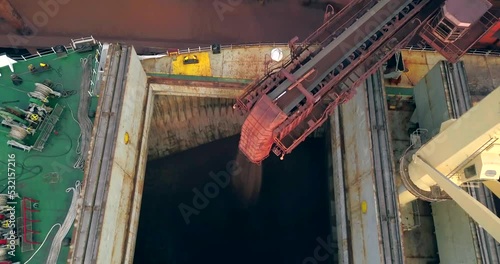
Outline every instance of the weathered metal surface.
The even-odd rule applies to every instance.
[[[437,243],[435,238],[435,234],[433,218],[431,207],[428,203],[420,200],[418,200],[413,204],[409,204],[406,206],[410,206],[411,214],[406,214],[406,209],[401,207],[401,218],[412,217],[414,221],[413,225],[409,226],[410,230],[405,230],[403,234],[404,247],[405,251],[405,264],[414,264],[435,263],[439,263],[439,253],[437,249]]]
[[[410,139],[408,133],[410,120],[413,114],[413,111],[388,111],[388,118],[391,129],[391,138],[392,142],[391,144],[394,157],[397,159],[401,157],[410,144]]]
[[[446,12],[447,17],[449,17],[452,22],[459,24],[471,24],[477,22],[493,5],[487,0],[448,0],[444,5]]]
[[[478,22],[472,24],[464,34],[459,37],[456,41],[450,42],[444,42],[440,37],[436,36],[434,32],[436,20],[439,20],[439,15],[435,16],[432,21],[428,21],[422,29],[419,34],[425,42],[438,51],[449,61],[455,63],[478,41],[498,22],[498,16],[499,14],[490,9],[490,11],[485,13]],[[476,0],[480,2],[484,0]],[[437,9],[435,13],[439,12]]]
[[[498,181],[486,181],[482,183],[484,184],[483,185],[487,187],[491,192],[491,193],[495,195],[495,196],[500,198],[500,182]]]
[[[344,164],[342,151],[343,139],[341,135],[341,127],[340,110],[337,108],[334,113],[330,118],[330,136],[332,172],[331,191],[333,193],[332,212],[335,212],[335,222],[338,250],[338,264],[350,264],[350,242],[348,233],[349,225],[347,210],[346,192],[344,174]]]
[[[172,74],[183,75],[206,76],[212,76],[211,69],[210,57],[208,52],[196,52],[189,54],[185,54],[174,57],[176,58],[172,62]],[[197,63],[185,63],[185,61],[191,59],[196,59]]]
[[[289,48],[286,46],[263,46],[261,47],[257,47],[237,49],[222,51],[221,54],[211,54],[211,60],[218,59],[218,60],[213,61],[214,76],[218,77],[231,78],[251,79],[255,79],[265,74],[266,67],[272,68],[281,63],[272,61],[270,56],[273,48],[280,48],[283,53],[283,57],[289,56],[290,52]],[[221,64],[214,64],[219,63]]]
[[[396,86],[407,88],[413,88],[427,73],[438,61],[428,62],[428,52],[416,51],[406,50],[402,50],[402,54],[407,72],[403,72],[401,76],[401,82]],[[439,57],[439,60],[444,60],[444,58],[437,53],[432,53],[435,57]]]
[[[179,96],[197,97],[214,98],[223,98],[232,99],[238,96],[242,92],[242,88],[237,89],[229,88],[221,88],[202,86],[191,85],[187,86],[181,85],[167,85],[151,84],[151,86],[155,91],[158,96],[166,95]]]
[[[172,63],[173,57],[172,57],[165,55],[164,56],[152,58],[149,58],[141,60],[141,63],[145,72],[148,73],[164,73],[171,74],[172,72]]]
[[[500,76],[495,73],[500,72],[500,57],[492,55],[478,55],[466,54],[460,60],[464,62],[465,72],[467,77],[469,90],[472,98],[473,103],[476,102],[500,85]],[[397,87],[406,87],[411,88],[417,84],[436,64],[445,59],[443,56],[436,52],[424,51],[403,50],[402,53],[408,72],[403,73],[401,82]]]
[[[479,70],[484,69],[483,67],[473,67],[466,73],[465,66],[460,63],[457,65],[450,65],[447,67],[447,71],[451,71],[454,80],[454,85],[450,85],[449,93],[452,100],[448,103],[451,105],[452,113],[455,118],[459,117],[472,107],[473,102],[471,97],[473,88],[468,80],[472,76]],[[483,263],[498,263],[500,259],[500,243],[497,241],[475,222],[470,219],[471,234],[475,243],[473,243],[476,255],[480,258]],[[493,203],[493,199],[491,196],[491,192],[482,185],[477,188],[469,186],[465,188],[471,195],[494,212],[496,208]],[[494,61],[498,63],[498,58]],[[491,67],[485,67],[489,69]]]
[[[350,224],[349,228],[352,252],[352,263],[384,263],[383,250],[381,244],[381,239],[379,217],[377,206],[377,197],[375,191],[375,181],[373,173],[374,168],[373,161],[373,155],[371,151],[371,140],[369,119],[367,96],[365,89],[359,89],[357,95],[349,102],[341,106],[341,119],[344,138],[343,144],[345,150],[343,154],[344,164],[344,171],[347,206],[347,218]],[[362,204],[366,204],[366,211],[362,210]]]
[[[492,87],[491,79],[487,80],[491,74],[489,69],[494,65],[497,67],[498,58],[492,57],[472,55],[467,55],[462,58],[464,64],[460,63],[456,64],[440,63],[429,73],[434,80],[426,83],[423,79],[420,85],[432,87],[424,89],[436,90],[433,96],[422,97],[417,89],[415,91],[415,98],[419,107],[428,108],[428,103],[421,103],[426,100],[432,104],[432,110],[441,109],[437,113],[431,114],[434,119],[440,119],[435,122],[425,125],[425,121],[419,120],[413,122],[419,122],[421,127],[424,126],[431,132],[429,136],[434,135],[440,128],[442,122],[452,118],[457,118],[466,111],[471,104],[469,96],[469,90],[475,90],[477,86],[476,80],[486,84],[484,89],[487,93]],[[469,221],[467,216],[462,214],[454,214],[443,217],[439,217],[434,219],[436,225],[459,225],[460,222],[465,222],[469,224],[460,228],[451,230],[445,229],[441,230],[441,234],[437,238],[438,243],[443,244],[448,243],[448,237],[453,236],[450,232],[461,232],[461,235],[468,235],[474,243],[470,244],[463,242],[465,240],[457,240],[457,247],[469,247],[469,251],[462,251],[451,254],[440,252],[441,261],[449,262],[448,259],[453,259],[460,255],[464,259],[471,257],[485,263],[498,263],[498,243],[493,240],[485,231],[477,226],[473,221]],[[493,209],[491,198],[488,194],[489,191],[480,186],[479,188],[467,188],[470,194],[487,206],[491,209]],[[440,207],[435,207],[434,210],[445,210],[437,213],[444,215],[452,209],[449,209],[450,203],[440,203]],[[438,60],[434,53],[424,52],[425,58],[430,58],[429,65]],[[472,232],[462,232],[465,229]],[[465,68],[472,70],[466,72]]]
[[[144,121],[142,125],[139,129],[142,130],[140,139],[137,146],[140,146],[138,157],[138,163],[134,187],[132,205],[131,203],[130,221],[127,238],[125,251],[125,255],[123,263],[134,263],[134,257],[136,241],[141,210],[141,206],[144,183],[146,169],[148,150],[148,141],[151,122],[153,114],[153,107],[155,98],[153,90],[148,88],[147,97],[144,106]]]
[[[111,111],[109,113],[109,122],[106,133],[106,141],[109,142],[103,153],[103,163],[99,172],[99,176],[102,181],[98,184],[94,199],[93,212],[90,224],[91,228],[87,238],[92,239],[97,238],[96,242],[87,246],[84,262],[96,262],[99,254],[99,247],[101,244],[102,226],[108,223],[102,221],[103,219],[109,199],[107,199],[109,186],[106,184],[113,180],[113,165],[115,157],[114,149],[118,143],[116,140],[116,135],[118,127],[120,123],[119,118],[120,118],[119,114],[123,108],[122,99],[124,87],[123,83],[126,78],[125,76],[127,69],[129,57],[129,47],[123,46],[121,49],[120,61],[118,71],[116,77],[115,90],[113,91],[113,95],[111,107]],[[106,248],[109,246],[104,243]]]
[[[239,134],[244,118],[233,109],[234,100],[242,91],[245,86],[244,81],[232,78],[237,76],[233,76],[229,79],[215,76],[201,80],[186,78],[161,77],[164,75],[156,73],[148,78],[149,84],[155,95],[153,117],[149,139],[148,155],[149,159],[156,159],[195,147],[215,140]],[[211,59],[212,67],[218,60],[222,65],[237,66],[237,62],[226,62],[220,55]],[[247,74],[255,74],[256,69],[247,69]],[[242,49],[239,54],[246,54],[248,49]],[[152,59],[142,61],[143,65]],[[213,68],[211,73],[218,73]]]
[[[500,130],[500,116],[490,108],[499,103],[499,99],[494,97],[500,97],[500,88],[494,91],[479,104],[447,127],[443,130],[443,123],[446,119],[441,122],[437,122],[428,128],[432,133],[435,131],[440,133],[419,149],[417,153],[420,157],[442,173],[449,177],[453,177],[458,184],[462,184],[465,180],[458,180],[463,177],[457,177],[458,172],[466,163],[471,161],[470,157],[484,146],[488,142],[493,138],[498,136],[497,130]],[[420,188],[425,190],[436,184],[427,174],[412,163],[409,166],[409,170],[412,181]],[[451,112],[446,105],[451,100],[447,97],[441,97],[441,105],[445,110],[439,110],[435,113],[431,111],[431,115],[451,116]],[[433,97],[427,98],[416,98],[421,100],[430,101],[436,103],[440,102]],[[421,101],[416,100],[417,110],[421,107],[425,107]],[[426,115],[419,116],[419,124],[423,119],[429,117]],[[476,121],[480,118],[481,122]]]
[[[308,69],[301,68],[300,65],[310,61],[310,56],[316,56],[324,48],[328,45],[330,50],[339,45],[340,39],[332,44],[332,42],[350,27],[352,23],[361,17],[369,9],[375,4],[368,1],[355,1],[332,17],[306,39],[302,45],[295,47],[292,56],[284,60],[285,64],[281,67],[287,71],[295,75],[297,70],[299,73],[296,79],[300,79],[299,77],[310,72],[312,62],[308,64]],[[270,72],[254,83],[247,88],[245,93],[238,100],[238,107],[244,112],[249,111],[254,104],[266,93],[270,92],[270,96],[274,99],[287,89],[294,81],[288,80],[283,76]],[[322,58],[324,59],[325,53],[315,59],[314,64]],[[273,91],[279,88],[280,92],[273,93]],[[319,43],[319,48],[313,44]],[[342,39],[346,39],[344,34]],[[336,62],[330,61],[331,64]],[[352,29],[348,32],[352,33]],[[324,74],[322,70],[320,73]],[[362,23],[361,20],[358,24]],[[350,49],[353,47],[347,47]],[[345,54],[341,54],[343,57]]]
[[[85,166],[85,170],[82,194],[83,202],[82,207],[77,216],[75,222],[76,227],[74,231],[74,248],[70,256],[70,263],[83,263],[87,252],[92,253],[93,249],[88,251],[89,241],[99,241],[94,232],[94,237],[89,237],[89,233],[97,231],[98,226],[91,224],[94,212],[98,215],[101,211],[99,210],[95,211],[94,205],[96,202],[96,194],[98,186],[106,184],[108,174],[100,175],[101,167],[109,165],[110,159],[109,151],[110,145],[114,144],[114,140],[106,141],[109,123],[110,113],[118,109],[112,109],[112,101],[116,86],[116,76],[118,73],[121,51],[119,47],[113,46],[106,64],[106,70],[103,79],[102,85],[106,88],[101,90],[100,101],[96,115],[97,122],[94,125],[94,129],[93,136],[91,140],[90,154]],[[97,202],[102,203],[102,195]]]
[[[269,97],[263,96],[256,104],[245,121],[241,130],[241,137],[239,145],[239,149],[254,163],[258,163],[268,156],[273,143],[273,130],[286,119],[286,115],[275,105],[273,103]]]
[[[141,141],[145,124],[144,110],[148,93],[147,86],[147,77],[133,49],[127,53],[126,76],[124,82],[124,92],[120,99],[121,111],[116,115],[119,119],[115,136],[116,144],[113,150],[113,165],[110,172],[109,184],[107,190],[105,208],[105,213],[102,217],[102,225],[100,235],[100,242],[93,258],[97,263],[124,263],[129,232],[135,230],[138,219],[131,219],[132,200],[138,171],[138,167],[145,157],[140,155]],[[129,139],[125,141],[126,133]]]
[[[412,38],[413,34],[420,25],[420,21],[425,21],[441,1],[402,1],[384,1],[365,3],[361,1],[353,2],[327,22],[336,21],[343,26],[336,25],[337,30],[329,33],[321,45],[322,49],[310,51],[305,47],[299,46],[294,53],[294,57],[286,63],[284,68],[278,74],[270,74],[250,86],[238,100],[237,107],[246,113],[265,94],[271,98],[280,109],[288,116],[284,123],[276,128],[274,141],[275,145],[273,151],[277,155],[288,154],[310,134],[325,121],[332,112],[335,106],[349,100],[354,93],[354,89],[380,67],[383,62]],[[351,11],[355,12],[344,20],[338,19]],[[306,78],[312,72],[316,73],[313,78]],[[247,157],[252,160],[259,160],[255,157]],[[316,32],[311,36],[315,37]]]
[[[107,88],[102,90],[98,114],[98,118],[89,163],[86,170],[85,189],[83,196],[83,208],[76,224],[74,242],[74,249],[70,257],[70,263],[124,263],[125,255],[131,253],[126,251],[129,243],[135,243],[135,236],[138,220],[138,213],[136,209],[132,218],[134,192],[140,192],[142,184],[141,179],[144,168],[138,165],[145,162],[144,144],[142,140],[147,136],[143,134],[145,117],[144,113],[147,95],[147,77],[133,49],[126,47],[113,46],[112,59],[103,83]],[[135,208],[140,207],[136,200]]]
[[[228,98],[212,98],[196,96],[190,96],[162,95],[158,96],[156,95],[153,106],[153,115],[149,134],[148,149],[148,153],[149,159],[156,159],[198,146],[216,140],[235,135],[240,133],[244,118],[236,111],[232,107],[235,103],[234,99]],[[151,84],[151,89],[157,90],[156,84]]]
[[[442,123],[447,120],[448,120],[451,114],[447,104],[447,96],[445,92],[447,85],[445,82],[445,78],[443,70],[444,65],[440,63],[427,73],[414,88],[414,94],[418,119],[420,128],[426,129],[430,132],[429,136],[433,136],[438,133]]]
[[[468,215],[471,218],[491,235],[496,241],[500,241],[500,218],[493,212],[476,199],[470,195],[449,178],[432,165],[426,160],[419,156],[423,153],[418,153],[414,156],[412,165],[419,166],[421,170],[425,170],[428,174],[440,187],[446,191],[449,195]]]
[[[455,201],[443,201],[445,202],[433,203],[432,204],[434,223],[434,227],[437,239],[439,253],[441,262],[452,263],[480,263],[477,258],[473,248],[474,242],[471,234],[472,230],[470,228],[469,219],[466,213],[457,205]],[[454,241],[454,243],[450,243],[450,241]],[[472,254],[467,253],[472,252]]]
[[[470,95],[472,100],[472,104],[474,104],[483,98],[497,87],[500,86],[500,75],[497,73],[500,72],[500,57],[496,56],[475,56],[471,55],[469,56],[465,56],[461,59],[464,63],[465,70],[467,78]]]
[[[402,231],[398,201],[394,194],[396,189],[394,167],[392,152],[392,148],[389,135],[390,131],[387,118],[386,111],[387,107],[381,73],[379,72],[370,77],[366,82],[370,120],[370,124],[372,140],[372,146],[376,192],[378,197],[377,201],[380,218],[380,226],[382,238],[382,245],[384,249],[385,263],[403,263],[404,257],[402,239]]]
[[[235,99],[243,90],[245,84],[237,83],[213,82],[208,82],[190,81],[170,79],[160,78],[149,78],[150,88],[154,90],[156,95],[193,96],[199,97],[220,98],[228,98]]]
[[[279,45],[264,45],[266,46],[243,47],[221,50],[221,54],[214,54],[210,52],[206,52],[210,65],[210,72],[209,76],[220,78],[245,79],[254,79],[265,74],[266,67],[272,68],[281,63],[270,60],[271,49],[277,48],[281,49],[284,57],[289,56],[290,50],[287,46]],[[155,58],[145,59],[141,61],[143,65],[144,69],[147,73],[180,74],[179,72],[175,71],[172,65],[177,60],[182,60],[184,54],[179,56],[166,56],[159,58]],[[198,54],[194,49],[192,54]]]
[[[499,21],[490,29],[476,45],[479,46],[485,47],[496,48],[498,49],[500,47],[500,43],[499,38],[500,40],[500,34],[497,32],[500,32],[500,21]]]

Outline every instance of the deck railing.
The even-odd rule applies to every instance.
[[[221,50],[228,50],[236,48],[248,48],[268,46],[275,47],[288,47],[288,43],[257,43],[255,44],[228,45],[221,45]],[[201,47],[196,48],[178,49],[167,49],[165,55],[177,55],[193,53],[198,52],[202,52],[211,51],[211,46],[205,47]],[[500,56],[500,50],[476,49],[470,49],[466,54],[478,55],[495,56]],[[403,50],[416,51],[422,51],[437,52],[432,47],[428,46],[419,46],[411,45],[404,48]],[[296,44],[300,46],[300,43]]]
[[[230,50],[236,48],[246,48],[259,47],[266,46],[277,47],[288,46],[288,43],[267,43],[262,42],[262,43],[239,44],[220,45],[220,49],[223,50]],[[212,51],[212,46],[204,47],[199,46],[198,48],[176,49],[167,49],[167,56],[169,53],[186,54],[196,52]]]
[[[103,47],[102,42],[96,41],[98,47],[96,51],[96,56],[92,58],[92,65],[91,74],[92,78],[90,83],[91,87],[89,92],[91,96],[97,96],[94,92],[99,82],[99,77],[98,70],[100,62],[102,49]],[[17,56],[8,56],[12,59],[18,61],[26,61],[37,58],[57,53],[53,47],[45,51],[41,52],[37,51],[37,54],[32,54]],[[71,44],[67,46],[64,46],[67,51],[68,56],[69,55],[76,52]],[[92,36],[84,38],[76,39],[71,39],[72,42],[90,39],[94,40]]]
[[[235,44],[221,45],[220,48],[222,50],[229,50],[239,48],[249,48],[269,46],[274,47],[288,47],[288,43],[272,42],[273,43],[261,42],[260,43],[240,44]],[[206,52],[212,50],[212,46],[206,46],[204,47],[200,46],[195,48],[175,49],[166,49],[165,55],[176,55],[193,53],[198,52]],[[55,54],[56,52],[52,46],[49,50],[42,52],[37,52],[37,54],[32,54],[17,56],[10,57],[15,60],[27,60],[44,56],[44,55]],[[500,56],[500,50],[476,49],[472,49],[467,52],[467,54],[493,56]],[[437,52],[429,46],[411,45],[404,48],[404,50],[424,51]],[[73,45],[65,46],[69,54],[76,52],[72,46]],[[99,55],[102,48],[102,43],[97,41],[99,48]]]
[[[93,62],[91,70],[91,76],[90,87],[89,92],[90,96],[94,96],[98,95],[99,89],[98,91],[97,87],[99,84],[100,79],[99,70],[100,61],[102,56],[101,55],[103,47],[103,46],[100,41],[99,43],[98,41],[98,49],[96,50],[96,54],[94,58],[93,57]],[[97,94],[96,92],[97,89]]]
[[[16,56],[9,56],[10,58],[15,60],[18,61],[27,61],[27,60],[36,58],[41,57],[46,55],[55,54],[56,52],[52,46],[49,50],[39,53],[38,50],[36,54],[31,54]],[[64,47],[68,50],[68,54],[71,53],[75,52],[72,47],[73,46],[66,46]]]

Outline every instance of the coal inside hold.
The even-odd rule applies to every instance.
[[[308,139],[282,161],[272,155],[262,164],[262,184],[260,189],[251,188],[244,190],[251,194],[242,197],[252,197],[252,193],[259,193],[257,203],[241,204],[241,189],[232,188],[233,184],[218,184],[218,195],[215,189],[213,175],[226,175],[227,171],[244,170],[230,161],[236,161],[239,136],[236,136],[207,144],[203,146],[148,163],[143,195],[141,213],[135,253],[135,263],[141,264],[152,263],[232,263],[302,263],[305,258],[312,256],[320,238],[326,239],[330,233],[328,187],[326,167],[326,148],[323,139]],[[208,204],[196,207],[193,203],[196,190],[203,194],[205,188],[209,189]],[[259,179],[247,180],[254,185]],[[180,212],[179,205],[183,208],[185,215]],[[187,217],[188,212],[193,213]]]

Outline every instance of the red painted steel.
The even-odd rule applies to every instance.
[[[496,46],[497,48],[500,47],[499,43],[500,43],[499,38],[500,40],[500,22],[498,22],[492,27],[491,27],[481,40],[477,43],[478,47],[478,49],[480,45],[481,47],[492,46],[492,47]]]
[[[465,34],[459,39],[451,43],[445,42],[434,34],[433,21],[429,20],[420,32],[420,37],[449,61],[455,63],[471,48],[489,31],[495,26],[499,19],[498,11],[496,12],[490,12],[493,10],[490,10],[481,17],[478,22],[472,24]],[[439,16],[435,16],[433,20],[439,20]],[[477,0],[469,0],[473,2]]]
[[[38,201],[30,198],[26,197],[22,199],[22,204],[23,224],[23,242],[25,242],[29,244],[40,244],[40,242],[33,241],[29,239],[28,239],[27,235],[28,233],[39,234],[40,232],[29,229],[28,228],[28,223],[33,223],[40,222],[40,220],[36,220],[28,218],[27,215],[28,212],[38,212],[40,211],[31,208],[33,203],[38,203]],[[31,203],[27,206],[27,201]]]
[[[352,23],[367,13],[374,1],[357,1],[352,3],[328,21],[308,38],[305,43],[294,48],[290,60],[283,64],[281,71],[278,69],[251,84],[237,101],[236,107],[244,112],[251,111],[249,116],[243,127],[241,135],[240,149],[252,162],[259,163],[268,156],[271,148],[276,155],[282,156],[289,153],[302,142],[317,128],[323,124],[338,105],[345,103],[354,96],[356,87],[362,84],[369,76],[377,71],[383,63],[398,50],[402,48],[426,25],[430,25],[430,20],[435,16],[444,0],[423,1],[417,0],[408,1],[402,0],[394,0],[381,6],[380,12],[368,14],[361,23],[361,27],[355,32],[347,30]],[[462,49],[450,49],[442,43],[438,43],[449,60],[453,61],[465,54]],[[474,26],[474,30],[492,26],[495,16],[488,13]],[[471,39],[475,42],[484,33],[471,30],[459,44],[469,43]],[[365,25],[378,23],[377,28],[363,30]],[[343,34],[339,44],[328,45]],[[316,40],[320,40],[315,48],[310,43]],[[312,72],[314,77],[304,78]],[[341,25],[337,28],[333,29],[334,25]],[[421,35],[426,35],[425,29]],[[307,63],[314,60],[314,64]]]
[[[255,105],[243,125],[239,144],[239,148],[243,153],[251,162],[258,163],[267,158],[273,144],[274,133],[274,129],[288,117],[266,96],[263,96]]]
[[[353,93],[350,89],[344,90],[334,91],[330,97],[325,96],[338,84],[345,78],[350,76],[351,72],[380,47],[382,43],[387,42],[389,37],[393,35],[395,31],[391,32],[392,27],[398,29],[407,19],[404,15],[412,9],[408,9],[401,14],[404,19],[401,20],[397,18],[393,21],[389,22],[387,29],[381,33],[383,37],[377,37],[371,42],[378,43],[365,50],[358,49],[357,55],[350,57],[350,63],[347,68],[340,68],[340,74],[334,75],[330,74],[323,80],[319,86],[319,92],[314,96],[315,102],[311,104],[311,96],[302,89],[286,89],[289,91],[282,99],[278,99],[277,105],[283,107],[294,101],[297,95],[303,95],[308,99],[306,104],[302,105],[282,122],[274,132],[275,135],[274,142],[276,146],[273,152],[278,155],[288,154],[311,133],[324,122],[338,104],[346,101],[353,97]],[[329,71],[330,64],[337,61],[353,46],[358,44],[361,39],[359,34],[354,34],[351,30],[343,43],[329,52],[327,56],[320,59],[314,69],[319,71],[320,76]],[[253,156],[249,156],[257,152],[245,150],[243,144],[239,147],[246,156],[254,162],[259,162],[267,156],[272,146],[272,142],[268,142],[265,149],[260,150],[259,155]],[[404,1],[400,1],[400,5],[386,5],[385,15],[371,14],[373,20],[379,23],[398,13],[393,13]],[[282,71],[281,76],[290,80],[292,86],[302,87],[310,86],[315,80],[305,80],[301,77],[299,82],[286,71]],[[347,29],[336,31],[330,37],[323,37],[326,43],[321,43],[324,45],[329,44],[328,40],[332,41]],[[242,138],[248,138],[248,134],[258,134],[254,131],[250,132],[242,130]],[[364,15],[367,9],[363,10],[355,9],[357,10],[346,9]],[[347,20],[349,26],[357,19],[355,15]],[[358,74],[354,79],[348,78],[352,84],[357,83],[357,78],[362,74]],[[417,3],[413,8],[413,15],[421,8]],[[381,54],[384,55],[395,47],[396,43]],[[366,32],[362,32],[366,37],[370,37],[374,33]],[[259,92],[267,92],[270,88],[264,88]],[[247,107],[251,105],[251,99],[248,103],[244,105]],[[367,20],[363,25],[370,24]],[[319,35],[317,30],[313,35]],[[426,3],[425,1],[420,5],[422,6]],[[251,119],[256,119],[255,115]],[[304,84],[300,84],[303,80]]]
[[[273,71],[284,69],[288,72],[293,73],[300,68],[301,63],[309,56],[319,51],[320,47],[327,45],[331,41],[342,33],[353,23],[364,14],[363,12],[375,5],[376,1],[368,0],[356,0],[351,2],[339,12],[335,14],[301,43],[294,47],[291,55],[286,58],[284,58],[280,68],[269,69],[267,73],[261,78],[256,80],[247,86],[241,96],[237,100],[236,107],[244,113],[248,113],[256,102],[271,89],[279,84],[286,78]]]

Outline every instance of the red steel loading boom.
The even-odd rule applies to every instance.
[[[479,14],[472,25],[467,27],[446,28],[445,32],[456,39],[450,40],[449,36],[443,33],[443,24],[449,25],[442,8],[445,0],[388,0],[382,1],[358,0],[352,2],[339,12],[330,18],[316,31],[299,45],[290,42],[291,54],[281,67],[272,69],[262,78],[249,85],[238,99],[235,107],[249,114],[242,127],[239,149],[254,163],[260,163],[269,156],[271,149],[277,155],[282,157],[288,154],[316,129],[324,123],[337,106],[350,100],[355,95],[355,89],[380,68],[382,64],[407,44],[417,33],[451,62],[455,62],[498,20],[496,15],[486,11],[492,6],[484,0],[448,0],[445,6],[455,5],[484,5],[484,11]],[[462,8],[464,12],[469,12],[466,8]]]

